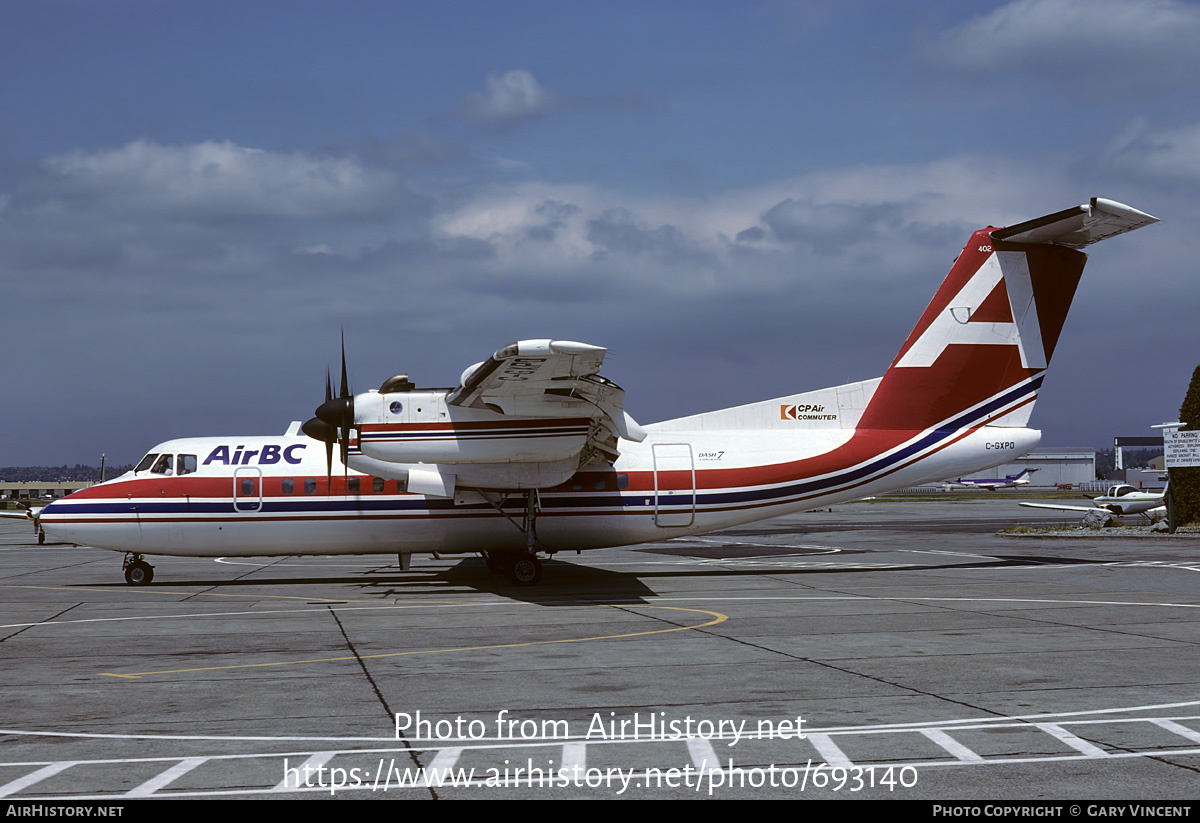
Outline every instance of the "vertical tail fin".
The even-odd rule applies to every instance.
[[[862,428],[920,430],[991,424],[1024,427],[1052,356],[1088,255],[1079,250],[1100,240],[1156,222],[1157,218],[1111,201],[1093,198],[1089,203],[1002,229],[989,227],[975,232],[881,381],[859,424]]]

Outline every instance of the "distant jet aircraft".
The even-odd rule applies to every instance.
[[[1159,492],[1140,491],[1128,484],[1117,484],[1110,487],[1104,495],[1093,498],[1093,506],[1075,506],[1063,504],[1054,504],[1023,502],[1018,504],[1025,507],[1085,513],[1098,512],[1105,512],[1118,517],[1129,515],[1143,514],[1152,521],[1159,520],[1166,516],[1165,499],[1166,490]]]
[[[954,481],[946,481],[943,485],[949,488],[982,489],[993,491],[998,489],[1025,485],[1030,482],[1029,475],[1040,469],[1034,468],[1027,468],[1015,475],[1007,475],[1002,479],[965,479],[959,478]]]
[[[284,437],[228,437],[173,440],[154,447],[133,471],[51,503],[39,515],[43,528],[52,539],[123,551],[126,582],[148,584],[154,575],[145,554],[205,557],[395,553],[406,570],[414,553],[481,553],[490,567],[520,585],[533,585],[542,576],[539,555],[666,540],[843,502],[1006,464],[1033,450],[1041,434],[1026,426],[1087,258],[1080,248],[1157,221],[1155,217],[1097,197],[1090,202],[1006,228],[976,230],[885,374],[879,378],[641,426],[624,411],[624,390],[599,373],[607,349],[570,341],[522,340],[467,368],[454,388],[419,389],[403,374],[357,396],[350,393],[343,349],[340,393],[335,399],[328,373],[324,401],[302,429],[295,423]]]

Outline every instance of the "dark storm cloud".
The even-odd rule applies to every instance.
[[[770,208],[763,216],[763,221],[777,240],[809,247],[818,255],[833,255],[860,248],[864,244],[878,239],[885,232],[896,228],[904,220],[904,210],[898,204],[884,203],[850,204],[814,204],[789,198]]]
[[[644,227],[631,212],[625,209],[609,209],[599,216],[587,222],[587,239],[598,248],[594,255],[599,258],[611,253],[633,256],[647,255],[664,261],[678,262],[695,261],[707,261],[712,258],[677,227],[669,224],[650,228]]]

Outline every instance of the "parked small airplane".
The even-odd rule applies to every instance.
[[[1143,514],[1152,521],[1166,517],[1165,492],[1154,492],[1140,491],[1128,484],[1117,484],[1110,487],[1104,495],[1093,498],[1093,506],[1075,506],[1063,504],[1055,504],[1024,502],[1018,504],[1025,507],[1085,513],[1104,512],[1120,517],[1128,515]]]
[[[1041,433],[1026,426],[1087,257],[1079,248],[1155,222],[1156,218],[1115,202],[1094,198],[1088,203],[1006,228],[975,231],[886,373],[879,378],[642,426],[624,412],[624,390],[599,374],[606,349],[576,342],[525,339],[466,369],[453,389],[419,389],[403,374],[389,379],[377,390],[350,394],[343,350],[340,392],[335,399],[328,374],[324,401],[302,430],[294,423],[285,436],[179,439],[158,445],[130,472],[52,503],[41,512],[42,526],[52,538],[124,552],[126,582],[145,585],[154,573],[143,555],[236,556],[397,553],[405,570],[413,553],[481,553],[491,568],[526,586],[542,575],[538,554],[626,545],[701,533],[987,469],[1015,460],[1036,446]]]
[[[1000,488],[1006,488],[1029,484],[1030,480],[1029,476],[1040,469],[1034,468],[1027,468],[1015,475],[1007,475],[1001,479],[965,479],[959,478],[954,481],[947,481],[942,484],[948,488],[983,489],[994,491]]]

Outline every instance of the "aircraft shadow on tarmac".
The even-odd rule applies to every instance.
[[[465,557],[446,570],[427,570],[415,565],[413,570],[402,572],[395,566],[380,565],[352,575],[287,577],[248,576],[240,579],[156,578],[148,589],[199,588],[214,590],[271,586],[286,587],[301,585],[350,586],[359,593],[351,597],[449,596],[470,591],[501,594],[509,599],[545,605],[578,605],[581,594],[591,601],[606,598],[617,598],[624,602],[650,597],[655,593],[639,581],[642,575],[631,572],[617,572],[553,560],[544,560],[545,574],[541,585],[529,587],[514,586],[504,576],[490,573],[480,558]],[[126,583],[113,581],[100,583],[75,583],[79,587],[124,589],[129,588]],[[571,601],[559,603],[548,601],[547,597],[572,597]],[[326,599],[314,594],[313,601],[330,602],[344,598]]]
[[[1053,565],[1096,565],[1105,561],[1075,558],[1005,555],[974,562],[941,562],[891,566],[825,565],[820,567],[788,568],[777,563],[755,567],[731,565],[753,560],[765,561],[795,559],[799,553],[792,549],[771,556],[758,548],[752,556],[745,549],[721,553],[722,546],[649,550],[644,552],[677,557],[681,555],[702,557],[710,565],[692,565],[636,571],[615,571],[551,559],[546,561],[543,579],[539,586],[521,587],[510,584],[503,576],[490,573],[479,558],[465,557],[445,570],[400,572],[396,567],[380,566],[349,576],[251,577],[233,580],[193,579],[167,580],[155,579],[152,588],[190,588],[225,589],[269,586],[342,585],[356,589],[359,597],[448,596],[469,591],[494,593],[518,601],[545,606],[578,605],[582,596],[591,602],[614,601],[646,601],[656,594],[644,581],[671,578],[777,576],[781,574],[836,575],[955,569],[1014,568]],[[126,583],[100,583],[100,587],[125,588]],[[339,600],[315,597],[324,603]]]

